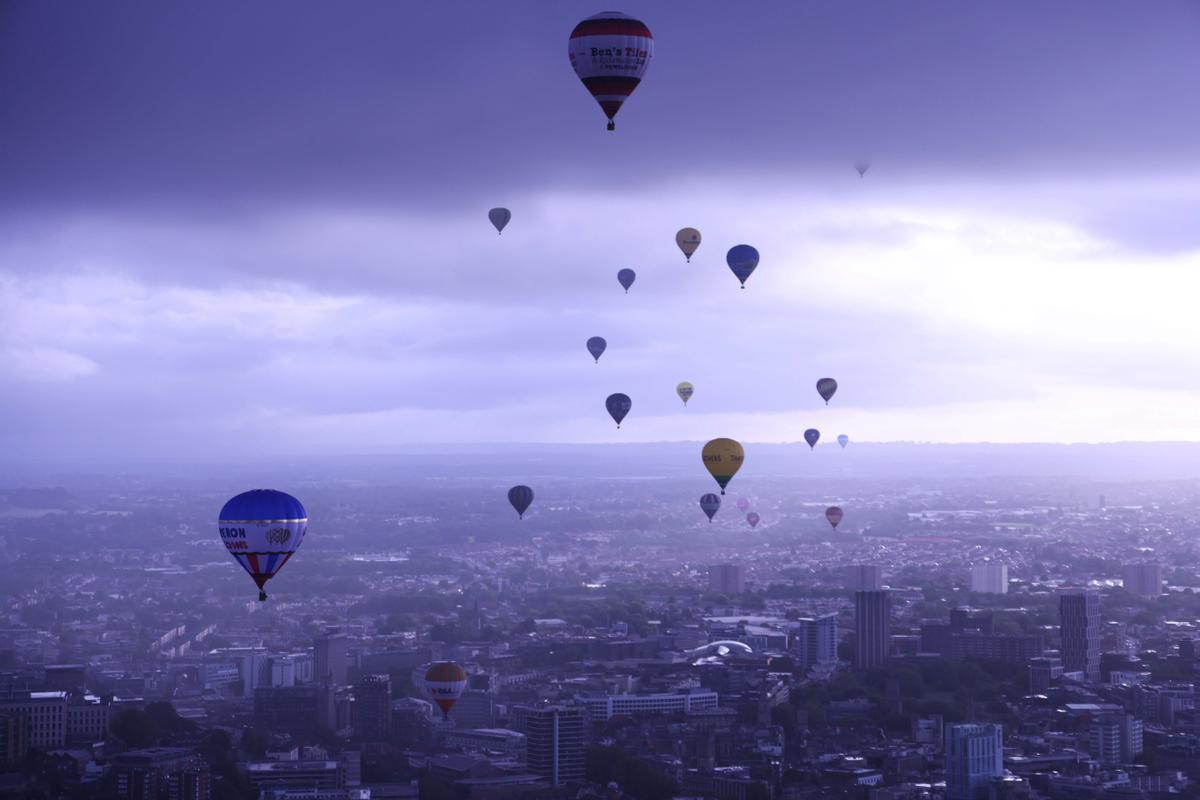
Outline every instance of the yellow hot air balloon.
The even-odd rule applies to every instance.
[[[676,237],[677,245],[684,255],[687,261],[690,262],[690,256],[694,253],[701,243],[701,234],[696,228],[686,227],[677,232]]]
[[[725,494],[725,487],[738,471],[744,462],[744,450],[741,444],[734,440],[726,438],[717,438],[706,443],[702,450],[702,461],[717,482],[721,489],[721,493]]]
[[[692,383],[685,381],[678,383],[676,389],[678,395],[686,407],[688,400],[694,395],[694,387]]]

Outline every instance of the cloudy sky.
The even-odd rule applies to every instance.
[[[810,425],[862,441],[1083,441],[1200,439],[1200,98],[1200,6],[1192,2],[919,2],[639,3],[622,7],[655,32],[656,58],[612,133],[566,61],[566,37],[576,21],[602,8],[579,2],[431,3],[9,3],[0,8],[0,434],[7,456],[385,453],[424,443],[702,440],[723,434],[753,441],[794,441]],[[744,292],[724,264],[725,250],[746,241],[763,255]],[[604,412],[604,396],[618,390],[633,397],[633,412],[618,433]],[[690,224],[705,237],[690,265],[674,247],[674,231]],[[514,221],[497,237],[485,215],[496,204],[512,208]],[[812,387],[825,374],[843,385],[827,409]],[[606,336],[610,349],[595,366],[583,347],[589,335]],[[673,393],[680,379],[697,385],[686,411]],[[614,277],[626,265],[640,276],[627,296]],[[864,180],[853,169],[857,158],[873,162]]]

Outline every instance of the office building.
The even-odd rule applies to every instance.
[[[890,653],[891,598],[888,591],[859,591],[854,593],[855,607],[855,666],[859,669],[866,669],[882,665]]]
[[[208,769],[194,751],[188,748],[154,747],[124,752],[116,756],[112,760],[117,796],[131,800],[159,800],[164,797],[173,800],[208,800],[210,793]]]
[[[719,705],[718,692],[699,689],[693,689],[689,691],[666,693],[610,695],[581,695],[576,697],[577,703],[587,710],[589,719],[593,722],[607,720],[615,716],[659,715],[691,714],[703,710],[716,709]]]
[[[495,723],[495,706],[494,697],[491,692],[486,690],[469,688],[463,691],[453,709],[453,716],[456,727],[468,729],[490,729]]]
[[[1092,758],[1104,765],[1127,764],[1143,751],[1143,722],[1128,714],[1111,714],[1102,716],[1092,722],[1089,732],[1089,747]]]
[[[108,734],[110,717],[110,704],[96,695],[70,696],[66,709],[66,737],[68,741],[92,743],[104,740]]]
[[[1041,655],[1045,649],[1045,641],[1040,634],[1021,635],[1017,634],[981,634],[968,632],[950,635],[948,658],[955,660],[961,660],[971,658],[1001,661],[1023,664]]]
[[[558,786],[568,782],[582,780],[584,775],[584,741],[585,711],[583,707],[550,706],[544,708],[528,709],[525,718],[528,770]]]
[[[28,747],[42,750],[62,748],[66,742],[67,693],[63,691],[29,692],[18,693],[15,697],[0,699],[0,713],[25,716],[26,720],[26,731]]]
[[[993,780],[1003,775],[1003,738],[1001,725],[992,724],[956,724],[946,726],[944,743],[946,783],[946,800],[987,800],[989,786]]]
[[[1060,607],[1061,657],[1064,672],[1079,672],[1088,680],[1100,680],[1100,642],[1101,630],[1099,593],[1094,590],[1080,589],[1067,589],[1060,594]]]
[[[743,594],[745,590],[745,568],[740,565],[722,564],[724,565],[714,565],[709,567],[709,590],[715,593],[728,594]]]
[[[1031,658],[1028,663],[1029,689],[1031,694],[1040,694],[1044,693],[1059,680],[1063,672],[1063,666],[1060,658],[1049,656],[1040,656],[1035,658]]]
[[[1006,564],[986,563],[972,566],[971,571],[970,587],[972,592],[981,593],[1006,594],[1008,589],[1008,568]]]
[[[1122,570],[1123,583],[1125,591],[1136,596],[1148,598],[1158,597],[1163,593],[1164,585],[1163,567],[1158,564],[1138,563],[1123,565]]]
[[[851,565],[846,568],[846,588],[852,591],[877,591],[882,589],[882,574],[881,567],[874,565]]]
[[[837,615],[832,613],[816,617],[798,619],[792,633],[791,648],[797,667],[806,670],[818,664],[837,661]]]
[[[17,764],[24,759],[28,751],[28,719],[24,714],[12,712],[0,712],[0,770]]]
[[[334,699],[333,693],[328,686],[312,685],[274,688],[265,686],[256,690],[254,697],[254,725],[261,730],[297,735],[314,733],[319,730],[333,730],[336,726],[333,703]]]
[[[245,770],[248,781],[253,788],[262,791],[277,788],[336,790],[345,788],[346,784],[345,768],[342,761],[326,760],[298,760],[288,761],[250,762],[246,764]]]
[[[390,679],[388,675],[368,675],[359,680],[355,685],[353,713],[353,726],[356,738],[365,741],[383,741],[392,737],[392,721],[391,716],[392,704]]]
[[[348,681],[349,658],[348,653],[348,640],[344,635],[336,634],[327,634],[314,639],[314,666],[313,677],[316,682],[343,685]]]

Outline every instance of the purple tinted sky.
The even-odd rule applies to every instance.
[[[1198,259],[1200,14],[1195,3],[1088,2],[648,3],[623,7],[655,31],[657,58],[611,135],[564,56],[569,28],[599,7],[577,3],[4,4],[0,19],[0,432],[14,458],[64,451],[150,453],[393,451],[415,441],[618,441],[602,402],[613,391],[630,393],[635,406],[618,440],[707,439],[795,440],[810,425],[863,440],[1008,441],[1200,438],[1200,327],[1193,307]],[[742,240],[758,245],[764,262],[742,293],[724,267],[724,250]],[[674,250],[673,232],[685,224],[701,228],[706,238],[691,266]],[[831,408],[821,407],[811,384],[830,373],[844,385]],[[492,204],[513,208],[512,226],[497,238],[485,219]],[[620,266],[637,268],[640,282],[626,298],[613,277]],[[598,368],[585,353],[584,340],[598,333],[610,342]],[[672,392],[679,379],[697,384],[686,412]],[[865,155],[874,165],[863,181],[852,168]]]

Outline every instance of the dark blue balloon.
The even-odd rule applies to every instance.
[[[228,521],[238,520],[251,521],[290,521],[307,519],[307,513],[301,502],[289,494],[280,491],[259,489],[245,492],[230,499],[222,508],[218,519]]]
[[[816,429],[809,428],[804,433],[804,439],[810,446],[810,448],[814,448],[820,437],[820,432]]]
[[[759,261],[759,254],[755,247],[744,244],[739,244],[730,249],[727,254],[727,263],[744,288],[745,282],[754,271]]]
[[[619,428],[622,421],[631,409],[631,399],[626,395],[622,393],[613,393],[606,400],[606,407],[610,415],[614,420]]]
[[[597,336],[593,336],[587,340],[586,345],[588,352],[593,356],[597,363],[599,358],[606,350],[607,344],[604,338]]]
[[[508,492],[508,498],[510,503],[519,514],[519,518],[523,519],[523,514],[528,509],[532,502],[534,496],[531,488],[524,485],[518,485],[512,487]]]
[[[700,500],[700,506],[710,521],[720,508],[721,501],[719,496],[713,493],[703,494]]]
[[[627,293],[629,289],[633,284],[636,278],[636,274],[634,270],[628,268],[620,269],[617,275],[618,281]]]

